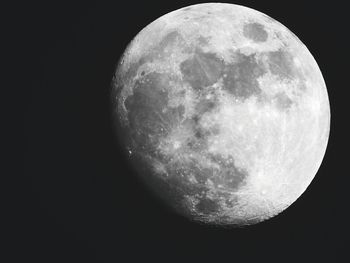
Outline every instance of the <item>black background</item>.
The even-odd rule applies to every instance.
[[[114,135],[110,104],[110,84],[118,59],[131,39],[145,26],[160,16],[176,9],[199,2],[179,1],[115,1],[108,2],[32,2],[13,6],[12,25],[16,41],[13,45],[19,58],[15,62],[18,69],[15,81],[21,91],[24,121],[23,176],[16,178],[16,189],[11,196],[11,233],[7,242],[11,248],[11,262],[27,261],[38,262],[178,262],[262,261],[303,262],[343,262],[348,242],[347,222],[348,196],[346,192],[349,180],[345,171],[340,168],[347,155],[340,153],[345,133],[342,123],[347,121],[346,110],[342,102],[346,93],[338,93],[343,89],[349,88],[345,78],[348,68],[345,57],[349,47],[346,7],[338,1],[240,1],[233,2],[261,11],[276,19],[293,31],[307,46],[319,64],[327,85],[332,111],[332,127],[326,155],[317,175],[306,192],[283,213],[261,224],[241,229],[223,229],[195,224],[170,212],[152,196],[126,165],[125,159]]]

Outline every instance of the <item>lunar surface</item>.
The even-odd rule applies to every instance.
[[[132,165],[156,194],[178,213],[194,221],[211,224],[236,226],[254,224],[275,216],[293,203],[307,188],[317,172],[326,150],[330,126],[330,111],[326,86],[317,63],[307,48],[293,33],[280,23],[265,14],[246,7],[231,4],[209,3],[186,7],[164,15],[145,27],[131,42],[120,59],[113,82],[113,108],[118,126],[118,137],[123,143]]]

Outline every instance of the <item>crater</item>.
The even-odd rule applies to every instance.
[[[264,26],[258,23],[247,23],[249,24],[245,24],[243,28],[243,35],[247,38],[252,40],[256,42],[264,42],[266,41],[268,37],[268,33],[265,31]]]

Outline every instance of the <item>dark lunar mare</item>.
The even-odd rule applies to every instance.
[[[127,97],[124,104],[127,110],[128,124],[124,124],[120,126],[123,135],[124,143],[131,152],[130,163],[145,184],[162,200],[167,204],[171,204],[173,208],[180,214],[186,215],[187,211],[183,205],[183,196],[187,193],[192,192],[191,187],[185,184],[175,176],[176,170],[168,167],[169,157],[160,154],[156,149],[160,139],[166,137],[169,133],[174,125],[178,125],[183,113],[183,107],[171,108],[167,106],[168,102],[168,93],[166,83],[170,78],[168,74],[157,73],[153,72],[143,76],[134,83],[133,95]],[[169,178],[164,178],[156,172],[152,165],[157,162],[165,164],[170,175]]]
[[[171,32],[163,40],[156,49],[129,66],[128,70],[119,75],[119,86],[116,90],[117,96],[125,85],[133,85],[133,94],[126,98],[124,104],[127,111],[127,125],[123,126],[125,137],[125,143],[131,152],[132,164],[145,182],[152,189],[167,203],[172,205],[177,212],[190,218],[205,219],[212,215],[217,216],[223,210],[219,202],[223,199],[228,207],[233,207],[237,200],[229,201],[227,191],[234,193],[244,184],[247,172],[235,167],[233,160],[229,162],[219,155],[208,155],[207,150],[207,137],[218,131],[214,128],[203,128],[200,124],[200,119],[204,114],[216,110],[218,102],[212,85],[222,79],[224,89],[238,99],[242,100],[261,93],[256,79],[266,72],[261,64],[257,62],[254,55],[246,55],[236,52],[236,60],[232,63],[226,63],[214,53],[204,52],[199,48],[192,49],[192,55],[180,64],[182,80],[165,73],[149,72],[138,75],[139,67],[144,64],[157,58],[161,59],[168,47],[180,38],[177,32]],[[185,124],[188,129],[193,130],[193,137],[189,138],[184,151],[200,153],[209,160],[219,165],[220,171],[210,167],[202,167],[196,159],[177,162],[172,160],[172,156],[166,156],[160,153],[158,147],[160,140],[167,137],[174,128]],[[183,121],[184,110],[182,106],[172,108],[168,106],[171,81],[186,81],[198,95],[199,101],[195,106],[195,115]],[[194,211],[189,210],[184,201],[185,196],[195,197],[198,202],[194,207]],[[162,164],[166,174],[155,170],[154,164],[158,163]],[[209,198],[210,189],[206,184],[209,178],[212,182],[214,191]],[[197,183],[191,181],[189,176],[194,176]],[[137,81],[131,81],[137,75]],[[209,99],[207,95],[211,95]]]
[[[255,22],[251,23],[249,23],[244,25],[243,28],[243,35],[248,38],[251,39],[256,42],[264,42],[266,41],[268,37],[268,33],[265,30],[263,25]]]
[[[254,54],[250,55],[245,55],[239,52],[236,52],[235,55],[237,61],[226,65],[224,72],[226,75],[223,80],[224,89],[226,90],[239,100],[243,100],[248,98],[254,95],[258,96],[261,92],[257,78],[261,76],[267,72],[267,71],[262,63],[258,62]]]
[[[197,114],[192,117],[192,128],[195,136],[190,142],[189,147],[195,151],[202,151],[205,156],[206,143],[206,137],[216,131],[203,130],[197,123],[202,115],[215,109],[217,105],[215,98],[205,99],[208,92],[212,90],[211,86],[221,78],[223,79],[223,88],[239,100],[243,100],[248,98],[253,95],[258,96],[261,92],[257,78],[261,76],[267,72],[263,64],[257,61],[255,55],[245,55],[239,52],[235,52],[235,62],[231,63],[225,63],[213,53],[204,52],[197,48],[192,56],[180,64],[180,68],[184,80],[199,94],[200,102],[194,107]],[[209,178],[214,184],[217,196],[213,198],[208,198],[207,194],[209,190],[207,187],[191,194],[197,196],[199,201],[195,207],[198,214],[204,217],[220,212],[222,208],[219,204],[219,200],[225,194],[218,189],[219,184],[223,188],[233,193],[239,189],[244,183],[248,175],[247,171],[239,169],[234,165],[234,161],[228,162],[219,155],[214,156],[206,156],[221,167],[219,172],[206,168],[196,167],[195,163],[192,167],[188,168],[195,177],[199,185],[204,185]],[[226,205],[232,208],[237,200],[227,201]],[[252,30],[264,30],[256,25],[252,25]],[[265,36],[261,31],[260,41]]]
[[[192,56],[188,59],[184,61],[180,64],[180,69],[182,73],[184,80],[190,84],[193,89],[198,90],[202,89],[216,83],[221,76],[224,65],[222,60],[221,60],[213,53],[206,52],[208,53],[202,52],[198,47]]]
[[[172,127],[177,125],[182,118],[184,111],[183,105],[173,109],[168,106],[168,87],[163,86],[170,80],[168,74],[152,72],[144,76],[135,83],[132,96],[127,97],[124,103],[127,110],[130,135],[133,141],[135,151],[146,151],[148,154],[155,151],[160,138],[167,136],[172,129]]]
[[[267,72],[263,64],[257,61],[255,55],[244,55],[238,51],[234,54],[236,62],[230,63],[225,63],[213,53],[208,52],[204,52],[197,48],[191,57],[180,64],[180,69],[182,73],[184,81],[186,81],[194,90],[199,91],[207,89],[221,78],[223,78],[223,88],[236,97],[236,98],[242,100],[254,95],[258,95],[261,91],[257,78],[261,76]]]
[[[287,110],[292,106],[294,102],[284,93],[278,93],[274,96],[275,102],[275,104],[278,109],[283,110],[281,111]]]
[[[185,215],[189,216],[190,212],[184,204],[184,196],[195,196],[199,201],[195,208],[198,213],[205,217],[214,213],[218,213],[222,209],[219,204],[219,196],[212,198],[208,198],[207,194],[209,190],[205,184],[208,179],[212,180],[216,189],[219,184],[233,192],[237,190],[243,181],[245,174],[240,172],[233,164],[227,165],[224,164],[224,159],[219,156],[207,156],[212,161],[218,164],[222,167],[221,171],[215,171],[209,168],[204,168],[199,165],[196,160],[188,160],[187,163],[172,163],[169,156],[164,156],[157,151],[157,146],[161,138],[165,138],[172,130],[173,126],[179,125],[183,117],[184,110],[183,107],[172,108],[168,107],[168,93],[167,89],[172,87],[165,86],[170,77],[166,74],[153,72],[146,75],[136,81],[133,91],[133,95],[129,96],[125,101],[125,106],[128,112],[128,130],[131,143],[129,148],[132,150],[134,158],[136,158],[142,177],[149,186],[157,191],[159,196],[167,202],[174,205],[175,210]],[[190,151],[201,152],[206,156],[206,138],[211,132],[200,127],[198,121],[202,114],[215,109],[215,99],[211,100],[203,99],[196,105],[197,115],[186,121],[192,121],[189,125],[190,129],[193,129],[195,136],[192,140],[196,141],[196,145],[201,145],[201,148],[197,148],[193,145],[188,147]],[[155,162],[159,162],[164,165],[168,176],[157,174],[152,165]],[[194,184],[187,179],[190,174],[194,176],[198,183]],[[204,98],[207,93],[202,93]]]
[[[273,74],[277,76],[282,79],[294,79],[296,74],[293,59],[291,55],[286,51],[282,49],[278,49],[280,50],[269,52],[267,53],[268,59],[268,65],[271,72]]]

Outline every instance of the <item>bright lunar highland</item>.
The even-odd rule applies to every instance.
[[[280,23],[265,14],[249,8],[232,4],[208,3],[185,7],[162,16],[144,28],[131,42],[120,59],[113,81],[113,107],[119,138],[123,143],[133,166],[154,192],[178,213],[194,221],[218,225],[246,225],[258,223],[276,215],[288,207],[305,191],[320,167],[327,145],[330,126],[330,110],[326,86],[317,63],[307,48],[293,33]]]

